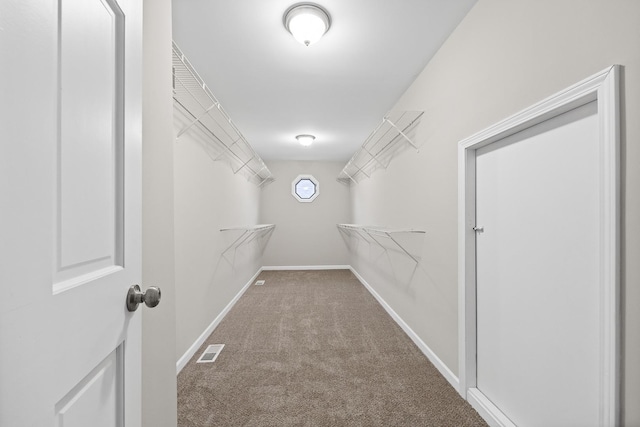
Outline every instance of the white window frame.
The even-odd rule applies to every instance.
[[[310,174],[301,174],[296,177],[293,181],[291,187],[291,191],[294,198],[300,202],[307,203],[312,202],[316,199],[319,194],[320,190],[320,186],[318,180]],[[300,181],[305,179],[310,181],[314,184],[315,188],[315,192],[310,198],[306,199],[299,196],[296,191],[296,186]]]

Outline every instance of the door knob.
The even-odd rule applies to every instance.
[[[128,293],[127,292],[126,304],[128,311],[132,312],[137,310],[139,304],[143,302],[150,308],[156,307],[160,303],[161,295],[161,290],[157,287],[151,286],[144,292],[142,292],[139,285],[135,284],[130,287]]]

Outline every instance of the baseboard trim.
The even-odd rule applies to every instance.
[[[283,271],[306,270],[348,270],[352,268],[348,265],[312,265],[310,266],[263,266],[262,269],[264,271],[276,271],[278,270]]]
[[[219,324],[239,299],[254,282],[263,269],[261,267],[254,275],[218,315],[205,330],[179,359],[176,363],[177,375],[182,370],[209,336]]]
[[[396,322],[429,360],[455,389],[458,390],[459,386],[459,379],[437,356],[429,347],[409,326],[391,307],[353,267],[349,267],[350,270]]]
[[[467,399],[470,404],[491,427],[516,427],[516,425],[509,419],[482,393],[476,388],[469,388],[467,395]]]

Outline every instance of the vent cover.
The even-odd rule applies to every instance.
[[[265,284],[265,280],[259,280],[255,282],[255,285],[263,285]]]
[[[196,363],[212,363],[215,361],[222,350],[226,344],[215,344],[213,345],[209,345],[202,354]]]

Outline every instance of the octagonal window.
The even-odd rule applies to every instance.
[[[311,202],[318,196],[319,192],[319,183],[313,176],[309,175],[299,175],[292,183],[292,194],[298,201],[303,202]]]

